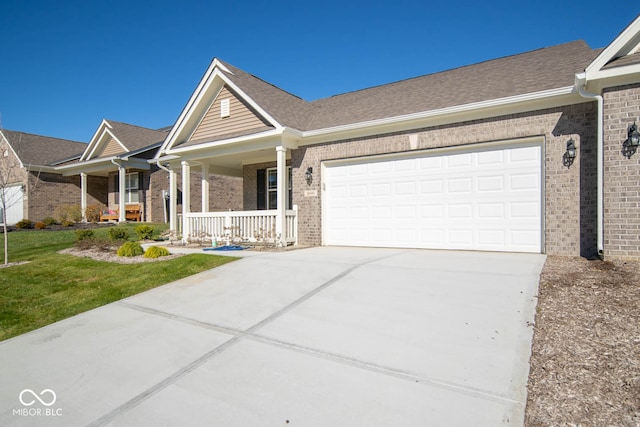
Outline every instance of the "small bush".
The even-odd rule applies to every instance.
[[[154,227],[152,226],[146,225],[142,224],[144,225],[139,225],[135,227],[135,232],[139,240],[151,240],[153,236],[154,231]]]
[[[57,222],[55,218],[51,217],[47,217],[42,220],[42,221],[45,225],[49,226],[57,224]]]
[[[144,252],[144,250],[140,244],[136,242],[127,242],[118,248],[117,253],[118,256],[128,257],[132,257],[142,255]]]
[[[100,220],[101,212],[103,211],[104,207],[103,205],[99,204],[91,204],[86,207],[85,212],[85,217],[88,222],[93,222],[91,223],[99,222]]]
[[[54,216],[59,222],[64,223],[65,221],[69,221],[73,223],[80,222],[82,219],[82,210],[80,205],[72,204],[62,204],[57,206],[54,210]]]
[[[47,228],[47,225],[43,222],[36,222],[34,226],[35,228],[39,230]]]
[[[87,229],[80,229],[75,231],[76,235],[76,241],[81,241],[87,239],[92,239],[94,238],[94,234],[93,230]]]
[[[33,228],[33,222],[27,219],[24,219],[16,223],[16,227],[20,229],[28,229]]]
[[[128,240],[129,238],[129,234],[127,229],[123,228],[115,227],[108,230],[109,239],[110,239],[114,241],[121,240]]]
[[[151,246],[145,251],[143,256],[146,258],[157,258],[170,255],[170,253],[168,249],[164,247],[158,246]]]
[[[74,225],[76,223],[73,221],[69,220],[65,220],[61,222],[61,225],[65,227],[70,227]]]

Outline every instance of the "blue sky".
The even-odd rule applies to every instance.
[[[104,117],[154,129],[173,124],[213,57],[217,57],[307,100],[316,99],[580,39],[595,48],[607,46],[640,12],[628,1],[502,1],[486,2],[472,1],[440,2],[398,0],[394,1],[328,0],[319,2],[266,0],[245,1],[229,0],[204,1],[2,0],[0,4],[0,111],[3,128],[88,142]]]

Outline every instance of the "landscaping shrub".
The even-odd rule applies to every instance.
[[[28,229],[33,228],[33,222],[27,219],[24,219],[16,223],[16,227],[20,229]]]
[[[129,238],[129,234],[127,229],[123,228],[116,227],[114,228],[109,229],[108,234],[110,239],[115,241],[118,240],[128,240]]]
[[[145,251],[143,256],[146,258],[157,258],[170,255],[170,253],[168,249],[164,247],[158,246],[151,246]]]
[[[34,227],[39,230],[44,229],[48,226],[43,222],[36,222]]]
[[[80,229],[75,231],[76,235],[76,241],[81,241],[87,239],[92,239],[94,238],[94,234],[93,230],[87,229]]]
[[[99,222],[100,220],[101,213],[104,207],[103,205],[99,204],[95,203],[97,204],[91,204],[86,207],[85,212],[85,217],[88,222],[93,222],[91,223]]]
[[[127,242],[118,248],[117,253],[118,256],[131,257],[142,255],[144,252],[144,250],[140,244],[136,242]]]
[[[80,205],[74,204],[62,204],[57,206],[54,210],[54,216],[59,222],[64,223],[65,221],[69,221],[73,223],[80,222],[82,219],[82,210]]]
[[[151,240],[154,232],[154,227],[152,226],[142,224],[135,227],[135,232],[138,238],[138,240]]]
[[[47,217],[42,220],[42,221],[45,225],[49,226],[57,224],[57,222],[55,218],[51,217]]]
[[[76,223],[73,221],[69,220],[65,220],[61,222],[61,225],[65,227],[70,227],[74,225]]]

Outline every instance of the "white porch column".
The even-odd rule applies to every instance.
[[[287,175],[286,162],[286,155],[287,149],[282,146],[276,146],[277,160],[277,205],[276,228],[276,235],[279,236],[279,241],[276,243],[280,246],[286,246],[286,198],[287,192],[286,179]]]
[[[126,222],[126,209],[125,205],[126,195],[126,169],[120,165],[118,169],[119,171],[119,222]]]
[[[201,167],[202,169],[201,188],[202,186],[202,203],[201,212],[205,213],[209,211],[209,192],[210,188],[209,177],[209,164],[203,163]]]
[[[85,173],[81,173],[80,175],[81,187],[81,203],[82,217],[82,221],[85,222],[87,221],[86,215],[87,201],[87,193],[88,189],[87,184],[87,174]]]
[[[178,231],[177,212],[177,174],[174,170],[170,170],[169,173],[169,229],[173,231]]]
[[[189,223],[188,224],[187,214],[191,212],[190,207],[190,164],[186,161],[182,161],[182,202],[183,224],[183,240],[189,239],[190,231],[188,227]]]

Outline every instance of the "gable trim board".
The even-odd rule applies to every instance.
[[[541,253],[544,247],[544,138],[528,138],[521,140],[460,146],[453,148],[435,149],[322,162],[322,228],[324,245],[422,248],[432,249],[480,250]]]

